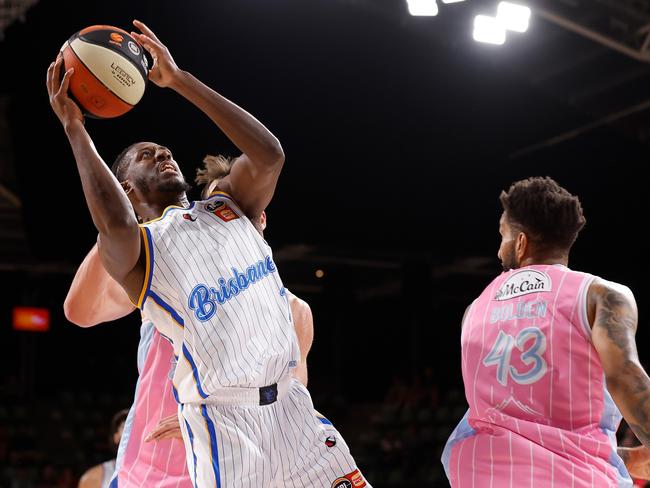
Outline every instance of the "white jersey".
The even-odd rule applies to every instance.
[[[109,488],[111,481],[112,476],[115,470],[116,460],[112,459],[113,460],[106,461],[102,463],[102,478],[100,488]]]
[[[299,350],[286,293],[274,262],[270,248],[231,197],[223,192],[216,192],[206,200],[193,202],[189,208],[168,207],[159,218],[141,226],[146,256],[146,274],[138,305],[153,322],[161,334],[172,342],[177,363],[173,376],[176,397],[179,403],[202,403],[217,390],[229,387],[262,387],[276,383],[294,367],[299,359]]]

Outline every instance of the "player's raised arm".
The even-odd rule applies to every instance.
[[[101,257],[108,273],[126,289],[133,299],[137,300],[144,276],[143,267],[139,265],[141,240],[139,227],[132,206],[123,189],[97,152],[92,140],[84,126],[84,118],[78,106],[68,97],[67,92],[70,78],[73,74],[73,69],[68,70],[61,81],[60,74],[63,58],[59,55],[47,70],[47,87],[51,106],[62,124],[73,151],[87,204],[95,226],[99,232],[98,240]]]
[[[107,273],[101,261],[97,246],[93,247],[81,264],[74,277],[64,303],[64,312],[67,319],[71,322],[82,327],[90,327],[100,323],[112,321],[128,315],[135,309],[122,287]]]
[[[257,218],[271,200],[284,160],[284,153],[278,140],[269,130],[249,113],[208,87],[189,73],[179,69],[165,46],[147,26],[137,20],[133,23],[143,34],[131,33],[148,50],[155,62],[148,77],[158,86],[172,88],[203,111],[243,153],[234,163],[230,175],[219,183],[219,188],[231,194],[249,218]]]
[[[590,321],[592,325],[592,341],[599,354],[606,379],[608,389],[620,411],[638,438],[646,447],[650,447],[650,379],[639,361],[635,340],[637,325],[638,313],[634,297],[628,288],[601,280],[598,280],[591,285],[588,296]]]

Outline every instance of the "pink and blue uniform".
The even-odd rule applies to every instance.
[[[573,271],[561,265],[536,265],[503,273],[493,281],[470,307],[466,315],[461,336],[462,350],[462,371],[469,410],[452,434],[444,450],[442,460],[452,487],[500,488],[505,487],[632,487],[632,482],[623,462],[617,454],[615,433],[621,420],[621,415],[606,388],[604,372],[597,352],[591,341],[591,330],[587,316],[587,292],[595,276]]]
[[[143,320],[141,328],[141,338],[138,350],[138,362],[139,378],[136,388],[135,398],[126,421],[118,452],[116,467],[111,483],[111,488],[157,487],[162,488],[191,488],[192,485],[185,460],[185,447],[181,439],[171,439],[149,442],[143,441],[147,434],[163,419],[177,414],[178,405],[173,395],[170,377],[174,368],[174,359],[172,345],[160,335],[150,320]]]

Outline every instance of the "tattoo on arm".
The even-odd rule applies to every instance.
[[[632,334],[632,345],[633,343],[633,336],[636,331],[636,315],[633,310],[630,310],[630,304],[621,294],[613,290],[606,290],[601,300],[601,306],[599,311],[594,326],[599,326],[605,328],[610,339],[617,347],[627,354],[631,353],[630,334]]]
[[[642,443],[646,446],[650,446],[650,379],[639,362],[635,340],[635,336],[637,325],[637,311],[629,299],[619,291],[606,287],[601,290],[599,304],[594,322],[594,330],[599,328],[606,333],[609,343],[607,347],[606,358],[601,357],[609,364],[607,373],[610,392],[615,393],[615,397],[620,407],[627,412],[626,419],[630,427]],[[619,450],[619,454],[629,455],[623,450]]]

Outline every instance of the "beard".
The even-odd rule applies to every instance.
[[[515,251],[515,246],[511,244],[507,249],[502,259],[502,266],[504,271],[506,272],[519,267],[516,256]]]
[[[175,179],[164,181],[159,182],[157,186],[156,190],[160,192],[164,192],[183,193],[189,191],[191,187],[184,179],[180,178],[179,179]]]

